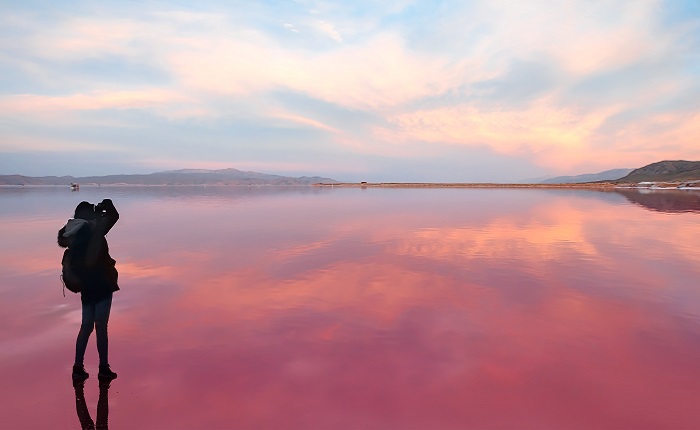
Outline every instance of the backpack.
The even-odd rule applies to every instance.
[[[64,252],[62,260],[62,272],[60,276],[63,286],[63,294],[65,298],[65,288],[74,293],[80,293],[82,290],[82,282],[80,278],[77,274],[77,266],[76,261],[78,258],[73,256],[73,250],[67,248]]]

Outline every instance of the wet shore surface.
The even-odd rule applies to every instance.
[[[80,299],[74,295],[62,296],[58,276],[61,253],[54,236],[79,201],[112,197],[122,217],[107,237],[120,274],[121,291],[115,294],[110,323],[110,360],[119,377],[106,389],[99,385],[94,337],[87,348],[84,402],[91,419],[97,421],[99,397],[107,398],[110,428],[199,429],[463,429],[622,429],[692,429],[700,427],[700,291],[700,224],[694,198],[580,190],[338,189],[309,187],[302,190],[160,189],[116,187],[105,190],[87,188],[72,194],[60,190],[0,191],[0,257],[7,262],[0,270],[0,411],[0,429],[80,428],[81,399],[69,377],[80,316]]]

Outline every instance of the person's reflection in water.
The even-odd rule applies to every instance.
[[[96,423],[93,421],[88,409],[85,397],[84,390],[85,380],[77,380],[73,382],[76,404],[76,411],[82,430],[108,430],[109,400],[109,390],[112,379],[104,378],[99,378],[99,397],[97,407]]]

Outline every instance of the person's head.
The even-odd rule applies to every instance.
[[[81,201],[77,206],[75,210],[74,218],[78,219],[91,220],[96,219],[95,209],[94,205],[86,201]]]

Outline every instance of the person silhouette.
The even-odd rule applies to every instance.
[[[112,379],[99,379],[99,395],[97,407],[96,422],[94,422],[89,412],[85,398],[84,390],[85,380],[77,380],[73,382],[76,404],[76,411],[82,430],[108,430],[109,400],[109,390]]]
[[[75,359],[72,375],[74,381],[83,381],[90,378],[84,367],[84,357],[90,335],[95,328],[97,348],[99,357],[99,377],[105,379],[114,379],[118,375],[111,370],[108,359],[108,336],[107,329],[110,313],[113,293],[119,290],[116,262],[109,254],[109,249],[105,236],[119,219],[119,215],[111,199],[105,199],[95,206],[86,201],[79,203],[75,209],[74,218],[69,220],[58,232],[58,246],[71,248],[72,260],[80,262],[74,267],[81,286],[82,320],[76,342]]]

